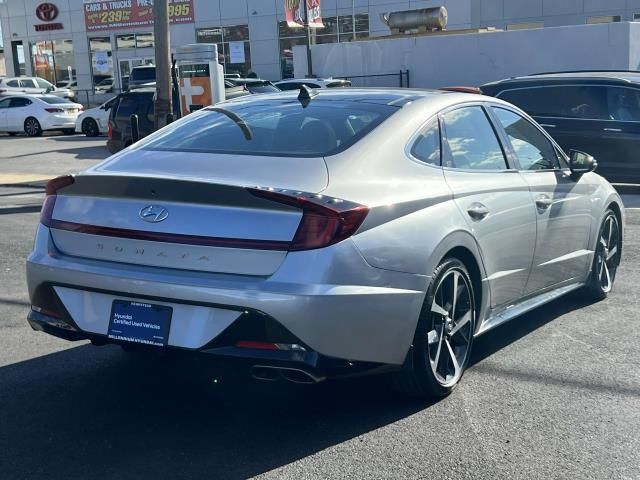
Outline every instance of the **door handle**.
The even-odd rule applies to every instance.
[[[467,209],[468,214],[471,218],[478,221],[484,219],[490,212],[488,208],[484,204],[477,202],[473,202]]]
[[[624,130],[617,128],[604,128],[603,131],[608,132],[620,133]]]
[[[555,128],[558,126],[551,124],[542,124],[541,122],[540,126],[544,128]]]
[[[552,204],[553,203],[552,199],[548,196],[544,194],[542,194],[537,196],[535,201],[537,208],[541,210],[545,210],[549,208]]]

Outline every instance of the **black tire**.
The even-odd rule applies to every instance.
[[[475,294],[470,276],[463,262],[455,258],[445,258],[436,269],[423,305],[407,364],[403,369],[390,375],[390,383],[393,389],[406,396],[428,398],[441,398],[450,394],[458,384],[470,359],[476,321]],[[452,303],[445,301],[446,294],[454,291],[453,287],[458,281],[458,293],[454,313]],[[449,380],[448,373],[451,366],[455,373]],[[453,357],[457,359],[458,370],[454,366]],[[443,369],[443,359],[440,355],[444,349],[445,356]],[[452,284],[448,286],[449,279],[453,274]],[[461,361],[457,352],[463,353]]]
[[[42,135],[42,130],[41,126],[39,122],[36,118],[32,117],[28,117],[24,123],[24,130],[28,137],[38,137]]]
[[[621,259],[622,240],[620,224],[618,217],[613,210],[608,209],[605,213],[599,229],[592,267],[585,288],[585,290],[592,299],[596,301],[606,298],[612,292],[616,274]]]
[[[83,120],[81,128],[82,132],[88,137],[95,137],[99,135],[99,128],[96,121],[92,118],[87,118]]]

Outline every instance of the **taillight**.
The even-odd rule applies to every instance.
[[[108,128],[107,135],[109,140],[112,140],[113,138],[113,125],[110,119],[108,122]]]
[[[353,235],[363,223],[369,211],[368,207],[334,198],[320,195],[304,195],[297,192],[290,194],[286,191],[279,191],[260,189],[248,189],[253,195],[279,203],[301,208],[303,214],[300,223],[288,250],[293,251],[298,251],[322,248],[339,242]]]
[[[64,111],[63,109],[57,108],[45,108],[46,111],[50,113],[63,113]]]
[[[40,220],[42,224],[48,227],[51,227],[52,216],[57,196],[56,195],[57,191],[74,183],[75,181],[74,176],[69,175],[54,178],[47,182],[45,189],[46,196],[41,211]]]

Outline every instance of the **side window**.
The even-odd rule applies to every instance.
[[[10,108],[14,108],[23,107],[30,105],[32,103],[30,99],[24,98],[12,98],[11,101]]]
[[[558,160],[554,146],[544,135],[541,131],[525,118],[511,111],[502,108],[492,107],[498,119],[508,136],[511,144],[515,152],[522,170],[549,170],[559,168]]]
[[[37,88],[37,86],[35,82],[31,79],[21,79],[20,82],[20,87],[25,88]]]
[[[126,96],[121,99],[118,107],[116,115],[120,120],[129,121],[129,117],[136,112],[138,105],[134,98],[130,96]]]
[[[0,109],[4,109],[8,108],[10,103],[11,99],[5,99],[1,101],[0,102]]]
[[[50,88],[54,88],[52,84],[43,79],[39,78],[36,78],[35,81],[36,82],[38,87],[41,88],[45,89]]]
[[[620,121],[640,121],[640,90],[630,89],[632,88],[610,87],[607,89],[608,119]]]
[[[441,165],[440,131],[437,120],[425,128],[413,145],[411,151],[411,155],[417,159],[423,162],[434,165]]]
[[[505,157],[492,126],[482,107],[478,106],[460,108],[443,114],[442,119],[444,123],[444,135],[450,156],[442,164],[447,167],[472,170],[503,170],[507,169]]]
[[[280,85],[278,88],[279,88],[284,91],[294,90],[299,89],[301,84],[298,82],[291,82]]]
[[[19,87],[19,83],[18,80],[11,80],[6,83],[8,87],[15,87],[15,88]]]
[[[593,120],[608,119],[606,89],[599,86],[586,86],[574,85],[572,86],[545,86],[507,90],[500,93],[497,97],[519,107],[530,115],[540,117],[547,117],[589,119]]]

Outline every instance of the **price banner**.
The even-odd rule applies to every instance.
[[[112,0],[108,1],[98,0],[83,0],[83,4],[86,29],[90,31],[148,26],[153,25],[153,0]],[[169,0],[168,11],[170,23],[194,23],[194,13],[193,0]]]

